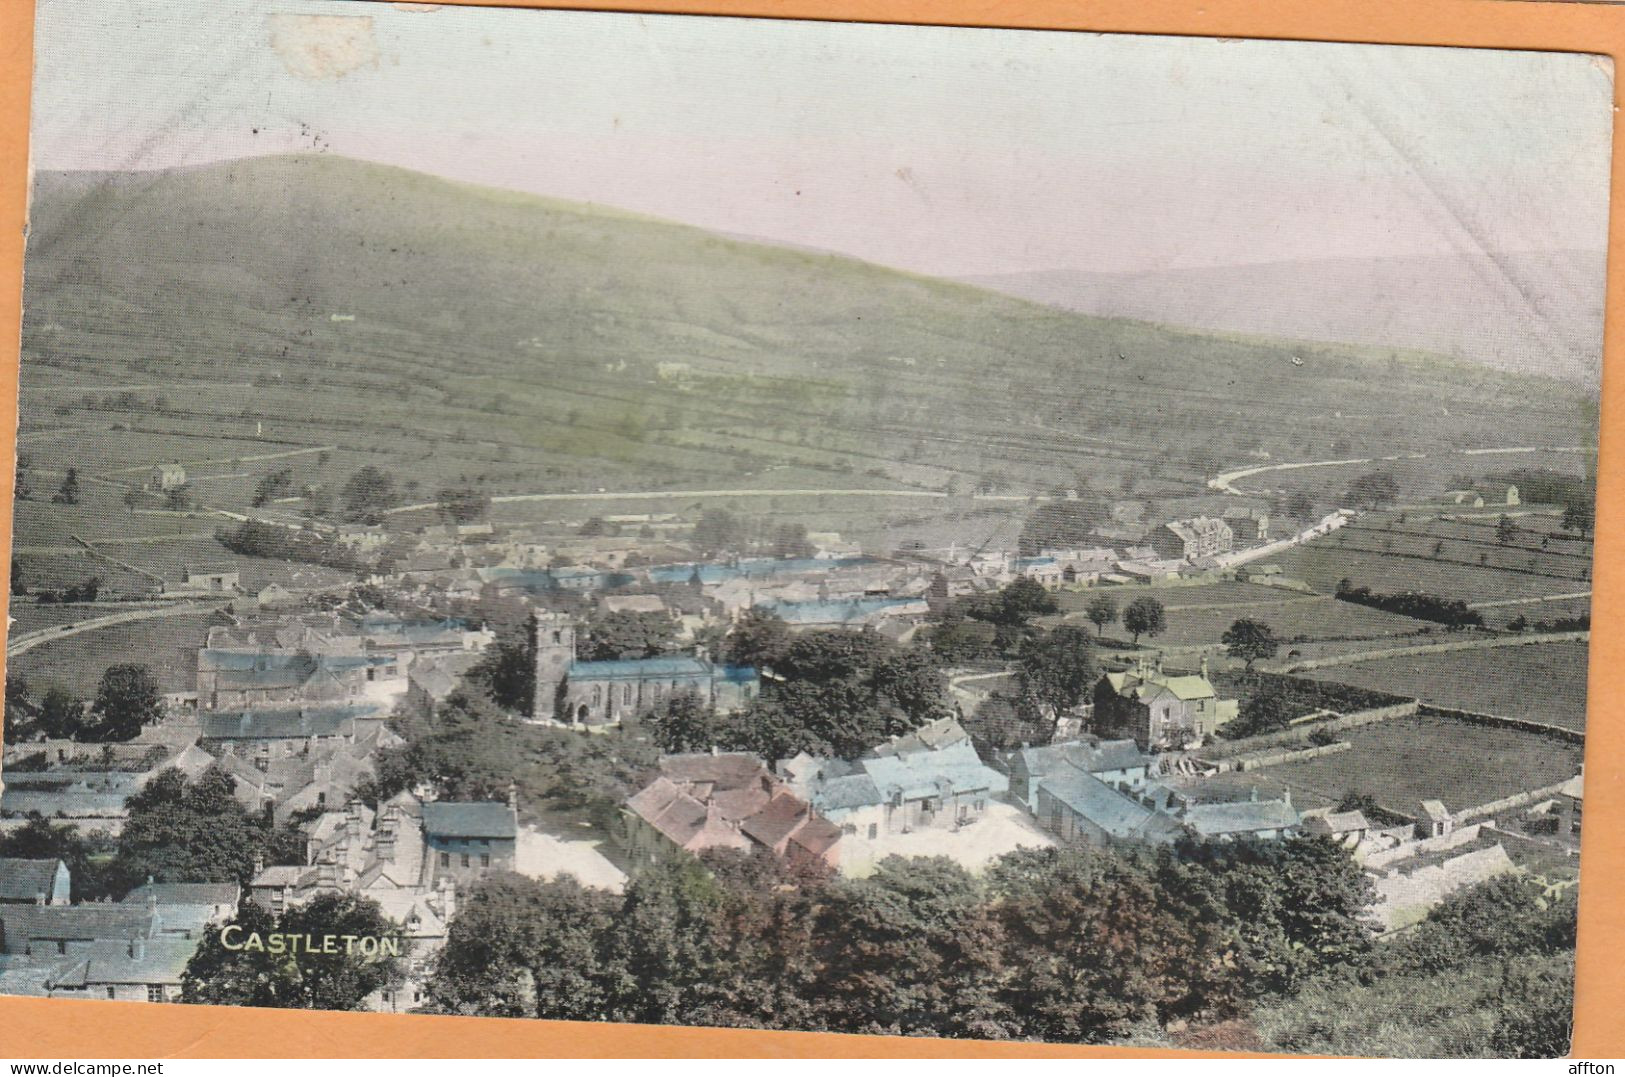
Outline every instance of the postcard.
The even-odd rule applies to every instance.
[[[1571,1032],[1614,70],[1587,54],[303,0],[46,0],[38,11],[0,807],[0,995],[1355,1055],[1555,1057]]]

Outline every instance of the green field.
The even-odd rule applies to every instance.
[[[1300,649],[1305,641],[1338,640],[1379,641],[1418,634],[1430,628],[1423,622],[1323,596],[1292,595],[1283,591],[1272,591],[1269,597],[1256,602],[1220,608],[1179,608],[1174,598],[1165,599],[1167,629],[1152,641],[1155,646],[1218,643],[1223,633],[1239,618],[1249,618],[1267,623],[1284,646],[1282,654],[1295,647]]]
[[[208,613],[193,613],[100,628],[41,646],[8,661],[8,673],[24,676],[37,694],[52,685],[60,685],[81,698],[92,698],[104,669],[113,664],[135,662],[148,666],[165,692],[190,691],[196,687],[196,656],[206,637]]]
[[[1287,575],[1301,579],[1316,589],[1330,594],[1342,578],[1382,593],[1417,590],[1467,602],[1568,593],[1588,589],[1587,563],[1577,558],[1519,552],[1517,565],[1506,556],[1479,566],[1476,554],[1462,559],[1446,539],[1445,559],[1430,555],[1437,539],[1394,536],[1391,550],[1382,550],[1383,539],[1368,532],[1339,539],[1348,528],[1271,558]]]
[[[1369,792],[1382,806],[1409,813],[1421,799],[1441,799],[1452,812],[1565,780],[1579,770],[1583,749],[1548,737],[1440,718],[1419,717],[1381,722],[1340,734],[1355,746],[1350,750],[1309,760],[1266,768],[1259,774],[1292,788],[1295,804],[1334,804],[1350,791]],[[1238,777],[1253,778],[1252,771]]]
[[[1483,712],[1582,730],[1586,729],[1587,643],[1571,642],[1413,655],[1306,671],[1301,676],[1340,682],[1414,697],[1440,706]]]

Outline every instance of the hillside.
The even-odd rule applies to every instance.
[[[1119,274],[1064,270],[972,278],[970,283],[1066,309],[1100,316],[1148,318],[1207,329],[1424,349],[1501,369],[1554,374],[1594,386],[1600,364],[1606,257],[1599,251],[1549,251],[1488,254],[1479,250],[1448,257],[1349,258]]]
[[[284,447],[334,446],[323,480],[337,481],[360,461],[388,464],[424,487],[460,475],[483,476],[492,492],[679,487],[719,480],[761,483],[764,468],[782,469],[778,484],[992,487],[1021,494],[1087,479],[1112,489],[1126,471],[1199,491],[1202,475],[1257,448],[1280,460],[1450,445],[1581,444],[1592,438],[1590,397],[1573,386],[1385,348],[1298,344],[1093,317],[830,255],[745,242],[614,210],[462,185],[400,169],[322,155],[259,158],[162,173],[37,175],[27,268],[22,399],[25,444],[46,467],[82,461],[94,470],[167,458],[240,460]]]

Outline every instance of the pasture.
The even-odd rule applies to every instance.
[[[1305,671],[1300,676],[1343,683],[1410,696],[1438,706],[1496,714],[1583,731],[1586,727],[1587,643],[1570,642],[1412,655]]]
[[[56,684],[82,699],[93,698],[103,672],[110,665],[133,662],[148,666],[164,692],[188,691],[196,687],[196,657],[205,640],[209,616],[208,612],[190,612],[173,616],[105,627],[50,642],[8,661],[8,672],[25,678],[37,694]]]
[[[1292,789],[1294,802],[1303,806],[1334,804],[1349,792],[1370,793],[1382,806],[1409,814],[1421,799],[1440,799],[1453,812],[1561,781],[1577,773],[1583,756],[1582,748],[1545,736],[1436,717],[1419,716],[1381,722],[1340,733],[1353,749],[1304,761],[1269,767],[1258,773]],[[1254,771],[1236,777],[1254,780]]]

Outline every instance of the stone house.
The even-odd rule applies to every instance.
[[[0,904],[69,905],[71,878],[66,864],[59,859],[0,858]]]
[[[1199,516],[1188,519],[1171,521],[1153,530],[1144,541],[1153,549],[1158,559],[1195,561],[1207,557],[1215,557],[1232,551],[1234,544],[1234,534],[1230,526],[1221,518]]]
[[[1157,660],[1141,659],[1132,669],[1104,674],[1095,685],[1093,721],[1096,731],[1103,736],[1132,738],[1143,751],[1156,751],[1199,746],[1239,712],[1238,700],[1221,700],[1207,676],[1205,660],[1199,672],[1192,674],[1165,673]]]

